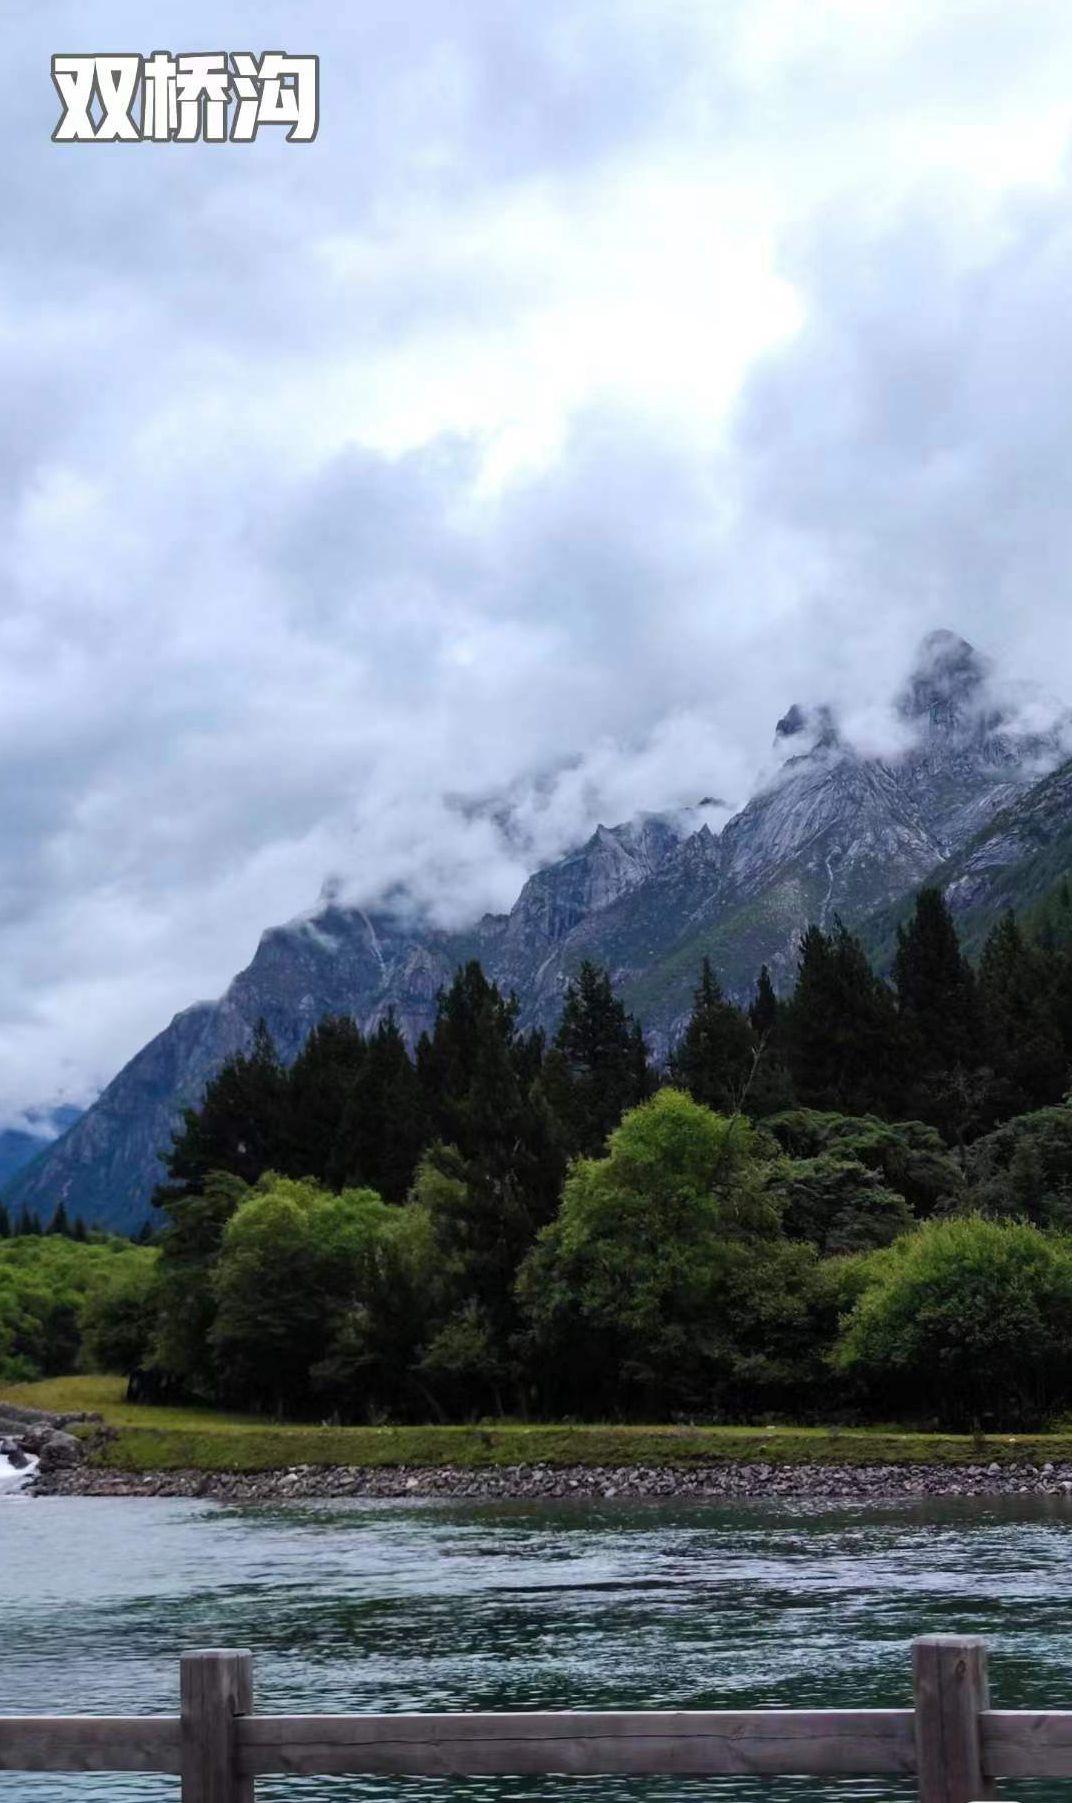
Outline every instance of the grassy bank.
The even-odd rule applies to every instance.
[[[734,1461],[763,1461],[775,1464],[964,1464],[985,1462],[1072,1460],[1072,1432],[1034,1435],[992,1435],[981,1442],[969,1436],[905,1432],[894,1428],[858,1429],[519,1424],[453,1427],[429,1426],[345,1427],[267,1423],[263,1419],[202,1409],[127,1404],[123,1379],[95,1376],[66,1378],[0,1388],[0,1399],[52,1410],[96,1410],[119,1433],[99,1457],[102,1464],[128,1471],[195,1469],[210,1471],[256,1471],[298,1465],[481,1467],[544,1463],[561,1466],[681,1466]]]

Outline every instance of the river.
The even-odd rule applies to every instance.
[[[191,1646],[236,1645],[254,1649],[258,1706],[266,1710],[355,1711],[587,1707],[899,1706],[910,1703],[909,1641],[921,1631],[982,1632],[991,1643],[991,1690],[997,1706],[1072,1705],[1072,1505],[1065,1499],[948,1500],[884,1508],[592,1504],[308,1503],[237,1510],[184,1500],[9,1500],[0,1503],[0,1713],[175,1711],[178,1651]],[[403,1803],[567,1803],[741,1799],[804,1803],[820,1797],[908,1799],[912,1785],[882,1780],[803,1781],[261,1779],[257,1799],[314,1803],[403,1798]],[[1,1803],[159,1803],[178,1796],[177,1781],[156,1777],[0,1776]],[[1068,1794],[1066,1787],[1018,1781],[1012,1794],[1038,1802]]]

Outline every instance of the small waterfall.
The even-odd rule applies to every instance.
[[[14,1495],[25,1489],[31,1481],[37,1469],[39,1461],[35,1455],[25,1455],[26,1462],[22,1465],[14,1464],[8,1454],[0,1451],[0,1499]]]

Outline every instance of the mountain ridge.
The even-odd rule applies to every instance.
[[[793,705],[775,727],[781,766],[716,835],[707,824],[687,833],[659,814],[595,830],[581,847],[528,877],[512,909],[456,933],[330,900],[318,910],[263,933],[253,958],[219,1000],[184,1010],[129,1062],[77,1124],[8,1185],[9,1202],[50,1212],[61,1199],[70,1211],[129,1230],[141,1225],[178,1110],[197,1101],[205,1083],[225,1058],[248,1043],[258,1019],[264,1018],[286,1060],[296,1053],[312,1025],[326,1013],[349,1012],[368,1030],[392,1009],[412,1042],[432,1023],[438,993],[463,959],[476,956],[501,987],[518,993],[524,1025],[554,1026],[566,983],[585,957],[606,967],[628,1005],[639,1014],[656,1055],[664,1056],[688,1013],[700,959],[710,955],[730,995],[745,1000],[763,963],[783,989],[792,978],[799,934],[810,921],[878,919],[936,872],[949,869],[953,904],[968,911],[973,869],[955,864],[1011,809],[1014,814],[1060,761],[1070,742],[1070,715],[1019,691],[1004,703],[989,666],[967,642],[944,630],[925,639],[891,717],[891,749],[879,756],[853,746],[830,707]],[[1056,805],[1072,804],[1072,779]]]

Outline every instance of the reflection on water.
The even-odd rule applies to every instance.
[[[921,1631],[978,1631],[990,1640],[992,1692],[1001,1707],[1072,1705],[1072,1503],[1026,1498],[875,1507],[581,1504],[313,1503],[229,1510],[187,1500],[8,1500],[0,1504],[0,1713],[174,1711],[179,1649],[233,1644],[254,1649],[258,1707],[293,1712],[528,1708],[897,1706],[910,1702],[908,1643]],[[827,1793],[848,1799],[910,1798],[913,1786],[884,1780],[503,1780],[261,1779],[257,1798],[314,1802],[401,1797],[408,1803],[506,1803],[510,1799],[613,1803],[699,1799],[808,1803]],[[178,1797],[178,1782],[161,1778],[0,1775],[0,1803],[158,1803]],[[1042,1803],[1069,1787],[1016,1782],[1015,1796]]]

